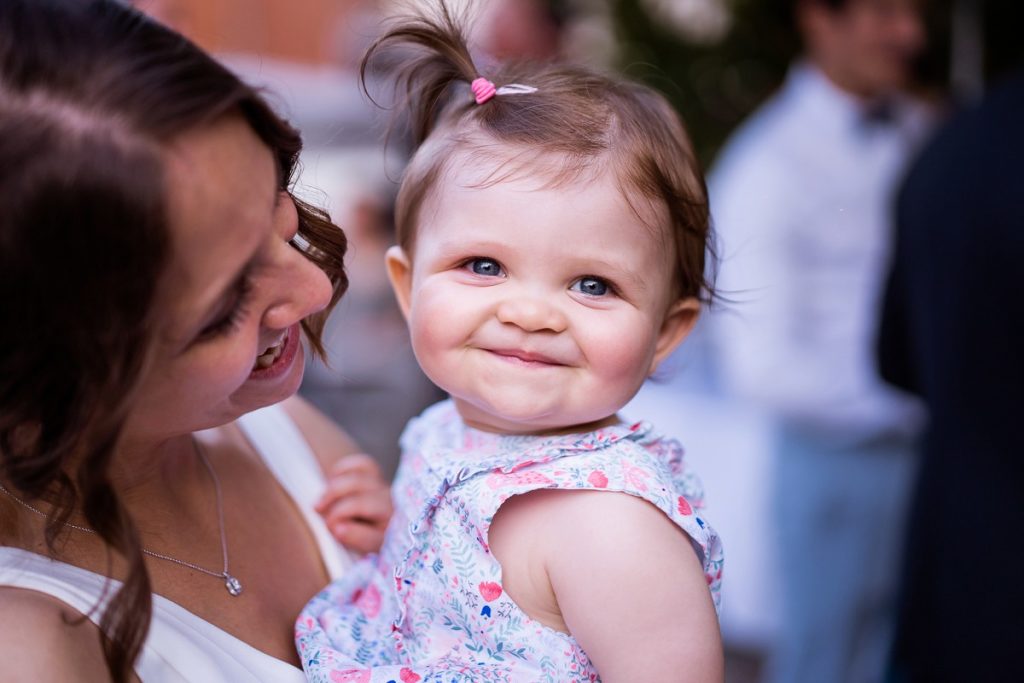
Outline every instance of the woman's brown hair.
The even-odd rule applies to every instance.
[[[556,185],[583,179],[608,170],[616,174],[624,197],[641,217],[650,215],[636,200],[668,213],[669,234],[657,233],[676,254],[676,296],[712,300],[711,276],[706,274],[706,257],[713,254],[707,195],[704,179],[681,120],[666,99],[650,88],[579,66],[550,63],[502,65],[481,74],[466,43],[463,18],[455,16],[443,1],[437,0],[433,13],[401,19],[369,48],[361,67],[364,86],[379,62],[398,72],[391,75],[401,102],[396,120],[408,120],[417,150],[404,174],[396,205],[396,227],[399,244],[410,254],[415,245],[415,228],[421,207],[458,154],[495,161],[497,170],[487,182],[497,182],[513,174],[530,173]],[[482,75],[498,86],[517,84],[536,88],[533,92],[496,96],[478,105],[470,93],[470,83]]]
[[[3,0],[0,4],[0,278],[0,327],[6,336],[0,358],[0,481],[26,500],[43,500],[52,505],[46,526],[46,542],[51,554],[69,516],[77,509],[110,550],[124,557],[128,567],[123,586],[112,595],[99,621],[105,659],[114,681],[128,680],[147,633],[152,611],[152,595],[138,534],[107,474],[138,381],[144,372],[155,325],[153,310],[170,249],[164,163],[166,145],[179,135],[231,113],[240,114],[275,155],[280,165],[282,189],[290,188],[301,143],[300,135],[271,110],[259,94],[183,37],[115,0]],[[346,246],[344,235],[322,212],[296,199],[305,254],[326,272],[334,285],[332,307],[347,286],[342,261]],[[314,350],[322,354],[320,337],[326,312],[302,324]]]

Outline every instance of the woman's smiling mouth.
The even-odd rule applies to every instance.
[[[263,380],[276,378],[286,373],[294,362],[299,353],[300,347],[300,323],[296,323],[289,328],[278,342],[264,350],[256,359],[250,374],[250,379],[259,379]]]
[[[287,333],[278,343],[269,347],[260,355],[256,359],[255,364],[253,369],[264,369],[271,366],[277,359],[282,352],[288,339]]]

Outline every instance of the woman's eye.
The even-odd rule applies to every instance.
[[[232,302],[220,316],[200,331],[196,341],[202,342],[225,335],[235,330],[240,322],[248,313],[249,298],[252,292],[252,284],[247,275],[236,284]]]
[[[502,275],[502,269],[499,263],[493,259],[485,258],[476,258],[467,262],[466,265],[473,273],[478,275],[494,277]]]
[[[586,295],[598,297],[606,295],[610,290],[610,286],[605,281],[595,277],[585,277],[576,281],[571,288]]]

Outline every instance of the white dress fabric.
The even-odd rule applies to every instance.
[[[204,620],[175,603],[159,595],[154,595],[151,629],[135,667],[136,673],[144,683],[202,682],[207,683],[302,683],[305,679],[302,670],[259,650]],[[243,416],[238,423],[250,442],[302,512],[318,544],[322,559],[332,579],[340,577],[352,562],[347,552],[334,541],[323,522],[311,509],[324,488],[324,479],[315,456],[296,426],[280,406],[271,406]],[[0,547],[0,585],[33,590],[52,596],[98,623],[105,601],[100,599],[116,590],[119,584],[98,574],[21,549]]]

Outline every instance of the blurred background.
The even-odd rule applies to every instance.
[[[661,91],[681,111],[708,179],[719,243],[719,297],[692,337],[624,411],[682,440],[707,489],[708,515],[724,539],[727,560],[722,617],[729,683],[776,681],[783,683],[898,680],[884,666],[892,636],[903,526],[924,412],[918,401],[883,384],[873,366],[873,338],[890,256],[892,201],[905,169],[949,114],[976,99],[1020,62],[1022,14],[1018,0],[479,0],[472,5],[474,43],[483,64],[489,59],[569,59],[620,71]],[[332,317],[325,339],[331,363],[311,362],[301,392],[343,425],[391,476],[398,460],[398,435],[407,419],[443,396],[420,374],[384,275],[383,254],[392,241],[391,209],[406,150],[382,145],[386,118],[357,88],[357,61],[386,18],[411,5],[382,0],[136,0],[139,7],[191,37],[250,81],[266,87],[279,108],[305,135],[301,192],[328,209],[350,237],[350,290]]]

